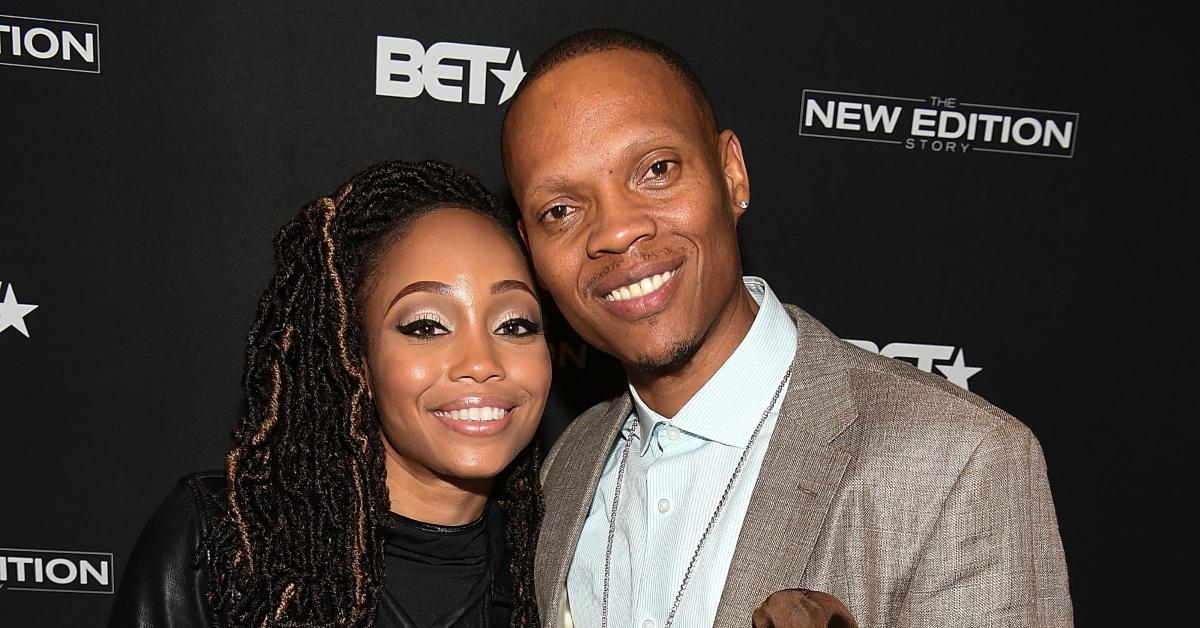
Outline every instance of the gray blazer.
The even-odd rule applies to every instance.
[[[903,362],[879,356],[843,342],[801,309],[788,305],[798,333],[792,378],[749,505],[716,614],[715,627],[748,627],[753,610],[773,591],[799,586],[831,593],[844,601],[862,627],[1071,626],[1073,622],[1066,567],[1042,451],[1027,426],[973,394]],[[627,394],[589,409],[569,425],[544,462],[545,515],[535,559],[535,581],[543,624],[553,626],[570,563],[610,447],[633,407]]]

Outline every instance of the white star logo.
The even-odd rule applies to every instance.
[[[952,383],[969,390],[967,379],[981,371],[982,367],[973,367],[965,366],[965,359],[964,350],[960,348],[952,365],[936,365],[937,369]]]
[[[4,300],[0,302],[0,332],[4,331],[11,326],[26,337],[31,337],[24,321],[24,317],[39,306],[31,304],[22,304],[17,301],[13,287],[11,283],[7,285],[7,290]]]
[[[499,100],[497,104],[502,104],[513,96],[519,85],[525,76],[526,72],[524,70],[519,50],[514,50],[515,57],[509,69],[493,69],[490,71],[503,82],[504,87]]]

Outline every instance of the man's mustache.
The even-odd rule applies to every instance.
[[[584,285],[585,292],[592,293],[597,285],[613,273],[620,272],[628,268],[672,257],[683,257],[687,250],[682,247],[674,248],[662,247],[647,251],[642,250],[631,247],[603,267],[588,278]]]

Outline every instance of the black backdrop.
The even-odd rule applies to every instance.
[[[825,2],[740,6],[718,2],[399,2],[111,3],[0,0],[0,328],[0,558],[0,626],[100,626],[113,598],[68,589],[106,590],[117,581],[141,525],[180,474],[219,466],[241,404],[238,386],[245,330],[270,272],[270,239],[281,222],[373,160],[439,158],[464,166],[503,191],[497,144],[504,76],[518,50],[526,67],[546,44],[574,30],[599,25],[629,28],[663,40],[684,52],[707,84],[722,123],[740,133],[752,178],[754,203],[741,228],[746,271],[766,277],[783,300],[804,306],[838,333],[958,380],[1028,423],[1043,443],[1067,554],[1078,625],[1105,626],[1183,616],[1184,472],[1196,410],[1189,369],[1196,257],[1193,99],[1195,49],[1170,26],[1181,18],[1129,3]],[[858,95],[821,97],[968,112],[967,102],[1038,119],[1035,110],[1075,113],[1068,157],[979,151],[904,144],[915,137],[903,120],[892,135],[855,133],[853,117],[834,135],[863,141],[801,135],[802,107],[815,90]],[[463,76],[440,81],[466,101],[473,72],[482,77],[484,104],[376,94],[379,36],[504,48],[470,50],[502,61],[442,61]],[[557,389],[541,437],[551,441],[574,413],[614,388],[614,365],[561,329],[553,336]],[[71,556],[109,565],[109,582],[71,582]],[[45,567],[57,556],[57,565],[36,584],[32,557]],[[1148,595],[1149,608],[1128,593]]]

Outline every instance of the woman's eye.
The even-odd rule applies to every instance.
[[[398,325],[397,328],[401,333],[410,336],[420,338],[429,338],[446,334],[450,332],[446,327],[437,321],[425,318],[427,319],[419,319],[403,325]]]
[[[500,335],[506,335],[520,337],[533,335],[541,332],[541,324],[524,318],[514,318],[505,321],[497,328],[496,333]]]

